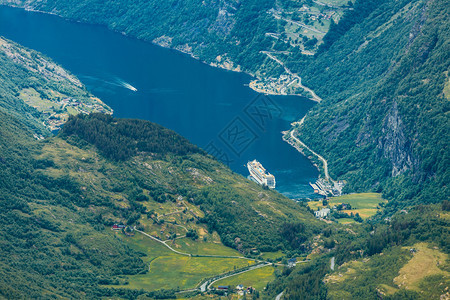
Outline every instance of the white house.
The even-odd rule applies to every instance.
[[[323,218],[327,216],[330,212],[330,209],[328,208],[322,208],[321,210],[317,211],[315,211],[315,216],[318,218]]]

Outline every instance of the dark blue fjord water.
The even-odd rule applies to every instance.
[[[250,160],[257,159],[276,177],[278,191],[291,198],[315,197],[308,183],[316,179],[319,173],[308,160],[282,140],[281,131],[288,129],[292,121],[300,119],[315,104],[307,99],[293,96],[266,96],[258,94],[246,86],[252,78],[248,75],[213,68],[176,51],[166,49],[113,32],[103,27],[71,22],[52,15],[30,12],[15,8],[0,6],[0,35],[45,54],[80,78],[90,91],[114,109],[114,115],[118,117],[146,119],[174,130],[225,162],[236,172],[245,176],[249,173],[244,165]]]

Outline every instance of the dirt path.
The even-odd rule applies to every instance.
[[[139,230],[134,227],[134,230],[156,241],[164,245],[169,249],[174,252],[178,254],[191,257],[191,254],[187,253],[185,253],[178,251],[174,249],[166,243],[163,241],[151,235]]]

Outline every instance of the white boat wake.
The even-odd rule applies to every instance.
[[[117,77],[115,77],[112,81],[97,77],[85,75],[79,75],[80,79],[86,79],[96,81],[109,85],[121,87],[128,89],[132,91],[137,92],[137,90],[135,87],[121,79]]]
[[[124,81],[119,78],[116,78],[116,80],[119,84],[119,85],[132,91],[137,92],[137,89],[135,87],[128,83]]]

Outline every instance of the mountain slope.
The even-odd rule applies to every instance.
[[[277,54],[284,55],[290,60],[299,55],[304,54],[309,57],[316,52],[326,33],[345,13],[352,10],[353,1],[341,1],[329,0],[325,1],[289,0],[278,1],[272,0],[209,0],[205,1],[195,0],[183,1],[171,0],[162,2],[155,0],[141,0],[137,1],[117,0],[100,1],[96,0],[71,1],[51,0],[44,1],[34,0],[1,0],[0,4],[12,5],[55,14],[73,20],[94,24],[104,25],[113,30],[166,47],[172,48],[189,54],[209,64],[232,70],[243,71],[254,75],[259,79],[250,87],[278,94],[308,94],[295,77],[285,71],[270,55]],[[285,78],[279,78],[283,74]]]
[[[22,121],[39,136],[46,136],[52,131],[57,131],[68,118],[69,114],[97,112],[112,113],[112,109],[107,106],[88,92],[78,79],[43,55],[32,50],[27,49],[0,37],[0,60],[2,67],[1,78],[2,84],[0,92],[2,98],[0,102],[0,108]]]
[[[89,209],[81,207],[77,208],[76,199],[79,194],[74,183],[66,177],[55,180],[41,174],[39,168],[46,164],[51,164],[50,161],[38,161],[32,158],[38,147],[38,143],[20,121],[0,111],[1,151],[0,189],[1,221],[2,228],[0,238],[1,251],[0,268],[2,276],[0,294],[7,298],[50,298],[55,296],[76,298],[91,297],[101,291],[97,283],[102,280],[110,280],[120,274],[134,274],[145,271],[145,266],[137,254],[126,245],[117,241],[101,227],[94,228],[89,221]]]
[[[234,173],[173,132],[146,121],[136,120],[115,119],[107,115],[92,114],[88,116],[80,115],[72,118],[66,123],[60,135],[71,145],[85,149],[90,149],[89,144],[94,145],[103,156],[119,158],[113,165],[104,159],[97,158],[95,163],[82,164],[82,171],[73,170],[72,164],[62,160],[56,165],[58,169],[68,169],[76,172],[79,183],[86,188],[86,198],[104,203],[110,197],[123,199],[119,206],[131,206],[144,211],[148,200],[139,200],[139,194],[144,194],[151,200],[163,203],[180,199],[199,206],[206,215],[198,221],[208,224],[210,230],[217,230],[226,246],[238,248],[247,253],[252,247],[264,251],[276,251],[288,244],[280,234],[284,223],[305,222],[309,224],[316,223],[305,208],[273,191],[263,189],[258,185]],[[138,154],[121,155],[134,151]],[[88,176],[83,175],[89,169]]]
[[[295,130],[295,134],[308,146],[327,160],[332,178],[348,181],[346,191],[376,191],[384,193],[385,198],[398,200],[389,204],[402,206],[420,202],[434,202],[449,198],[447,165],[449,140],[448,100],[449,94],[449,9],[444,0],[358,1],[344,5],[327,1],[321,5],[294,1],[215,1],[166,2],[159,4],[152,2],[108,1],[107,6],[87,0],[75,3],[55,0],[6,1],[6,3],[55,13],[76,20],[107,25],[111,28],[147,40],[193,53],[204,61],[218,65],[217,57],[230,66],[242,65],[245,70],[258,75],[263,82],[250,85],[265,92],[306,93],[295,75],[299,73],[305,86],[313,89],[322,101],[306,117],[300,129]],[[307,39],[311,38],[312,29],[324,32],[313,36],[320,41],[314,46],[315,56],[308,55],[294,40],[293,32],[304,34]],[[287,76],[285,82],[292,90],[275,79],[282,74]],[[330,14],[334,17],[321,27],[320,22],[324,23]]]
[[[444,1],[401,1],[382,5],[362,22],[351,29],[331,46],[329,50],[318,57],[305,72],[305,79],[325,100],[313,108],[306,118],[303,126],[298,130],[300,138],[314,149],[318,149],[328,161],[333,177],[348,180],[348,190],[382,190],[387,198],[410,203],[436,202],[449,198],[447,166],[450,158],[447,150],[449,143],[448,95],[444,92],[449,83],[450,45],[448,37],[450,32],[448,19],[449,8]]]
[[[159,286],[146,285],[140,289],[127,286],[128,280],[151,273],[154,264],[158,265],[170,258],[174,265],[169,274],[179,276],[171,282],[171,286],[185,286],[186,278],[191,278],[181,265],[188,261],[193,264],[203,263],[204,271],[196,275],[198,279],[186,287],[193,287],[204,277],[246,266],[255,261],[243,259],[242,254],[260,258],[260,251],[290,251],[293,255],[310,252],[312,236],[323,227],[304,207],[271,190],[266,190],[232,171],[174,132],[147,121],[115,119],[108,114],[93,113],[70,116],[58,136],[50,136],[50,128],[40,119],[49,117],[40,108],[64,110],[67,115],[75,111],[60,102],[67,97],[77,100],[76,108],[110,109],[86,91],[76,78],[71,76],[47,59],[44,64],[53,68],[31,68],[44,62],[42,56],[9,41],[1,40],[8,49],[0,48],[0,76],[4,83],[0,91],[0,224],[0,246],[2,254],[0,261],[0,296],[7,298],[96,298],[104,296],[132,298],[153,290]],[[134,227],[162,241],[168,239],[173,247],[185,247],[189,255],[167,256],[155,245],[138,239],[141,234],[133,231]],[[222,253],[222,258],[214,258],[220,265],[220,269],[197,255],[205,253],[197,249],[207,249],[207,254]],[[126,226],[126,230],[116,232],[111,229],[114,224]],[[32,88],[38,95],[20,92]],[[302,232],[291,232],[291,227],[302,228]],[[145,257],[156,253],[157,257]]]

